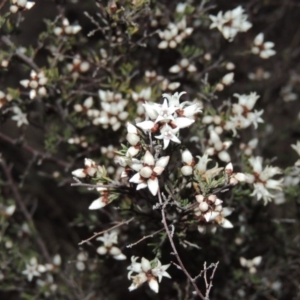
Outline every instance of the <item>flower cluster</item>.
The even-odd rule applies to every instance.
[[[169,79],[157,74],[156,71],[151,71],[147,70],[146,72],[145,70],[145,80],[147,83],[158,84],[159,84],[161,90],[167,92],[171,92],[179,88],[181,84],[179,83],[181,82],[170,82],[170,80]]]
[[[70,25],[69,20],[65,18],[62,21],[62,27],[55,27],[54,30],[54,34],[58,36],[67,35],[75,35],[82,29],[80,25],[76,24],[74,25]]]
[[[72,63],[68,64],[67,65],[67,70],[71,73],[73,78],[75,79],[78,78],[80,73],[85,73],[90,69],[90,65],[89,62],[86,61],[81,59],[80,55],[76,55],[74,58]]]
[[[146,151],[143,161],[134,160],[130,167],[137,172],[129,181],[130,182],[137,184],[136,191],[147,187],[154,197],[157,193],[159,188],[159,182],[157,176],[161,175],[167,165],[169,161],[169,156],[160,157],[156,162],[153,156],[149,151]]]
[[[231,72],[229,73],[228,73],[222,77],[221,81],[216,85],[216,90],[219,91],[223,91],[225,87],[226,86],[227,86],[231,85],[234,81],[234,74],[235,73]]]
[[[221,10],[217,15],[218,16],[211,15],[209,16],[212,22],[210,26],[211,29],[216,28],[223,34],[224,38],[230,40],[228,41],[233,41],[234,38],[238,32],[245,32],[249,30],[252,26],[252,24],[248,21],[247,20],[248,16],[244,13],[244,9],[240,6],[238,6],[238,7],[232,10],[227,11],[223,14]]]
[[[35,4],[35,2],[24,0],[12,0],[12,5],[10,6],[10,10],[12,13],[16,13],[20,11],[30,10]]]
[[[47,85],[48,80],[43,71],[41,71],[38,73],[36,73],[33,69],[30,74],[31,79],[25,79],[20,81],[20,84],[26,88],[30,88],[31,89],[29,93],[30,100],[31,99],[33,99],[37,97],[38,96],[45,96],[47,95],[47,91],[45,87],[46,83]]]
[[[162,49],[171,48],[175,48],[186,38],[192,34],[193,30],[193,28],[187,26],[185,16],[181,21],[175,24],[173,23],[169,23],[167,27],[167,29],[158,31],[158,33],[162,41],[159,43],[158,48]]]
[[[264,35],[262,32],[255,37],[252,48],[251,50],[253,54],[259,55],[261,58],[266,59],[276,54],[276,51],[272,49],[274,47],[274,43],[272,42],[264,42]]]
[[[69,144],[79,145],[84,148],[88,147],[88,142],[87,144],[86,137],[84,136],[74,136],[76,137],[69,138],[68,141]]]
[[[209,155],[210,156],[218,156],[218,157],[221,161],[228,162],[230,161],[230,156],[227,150],[231,145],[233,143],[230,141],[226,141],[222,142],[220,138],[220,137],[215,130],[210,130],[210,137],[208,141],[208,148],[206,148],[205,153]]]
[[[61,264],[61,258],[59,254],[58,254],[53,257],[53,262],[44,265],[38,264],[38,261],[36,257],[32,257],[26,265],[26,267],[24,271],[22,271],[22,274],[27,276],[27,280],[31,282],[34,277],[40,277],[42,273],[48,272],[52,272],[57,270]]]
[[[104,168],[100,166],[91,159],[87,158],[86,157],[84,162],[85,168],[78,169],[72,172],[73,175],[79,178],[84,178],[88,176],[91,177],[98,177],[103,176],[104,172],[105,174],[105,170]]]
[[[133,91],[132,94],[132,98],[137,104],[136,113],[140,118],[144,117],[145,110],[143,104],[144,103],[151,100],[151,95],[152,91],[151,87],[148,87],[143,89],[138,93],[137,93]]]
[[[104,129],[109,127],[107,126],[111,126],[114,131],[118,130],[121,126],[122,122],[124,122],[128,117],[128,113],[125,109],[128,102],[127,100],[123,99],[121,94],[110,91],[99,90],[98,92],[101,103],[102,110],[100,112],[99,116],[94,119],[93,122],[94,125],[102,125]]]
[[[140,128],[146,132],[156,133],[160,133],[160,135],[156,135],[155,138],[163,140],[164,148],[165,150],[169,145],[170,141],[177,143],[181,143],[177,135],[180,129],[190,126],[194,121],[194,116],[198,113],[202,111],[198,103],[183,102],[181,103],[179,102],[180,96],[186,93],[184,92],[181,93],[176,93],[172,96],[168,94],[163,94],[164,99],[163,104],[149,103],[145,103],[144,105],[147,117],[150,119],[136,124],[136,126]]]
[[[257,272],[257,271],[256,267],[259,266],[262,260],[262,258],[261,256],[257,256],[252,259],[247,259],[243,257],[240,257],[240,262],[241,266],[249,269],[249,273],[253,274]]]
[[[269,189],[272,190],[281,190],[282,186],[283,179],[277,180],[271,178],[277,174],[281,174],[281,170],[277,167],[267,166],[263,169],[263,164],[262,166],[263,161],[262,157],[252,157],[248,160],[252,168],[252,174],[246,174],[248,183],[253,184],[254,190],[251,195],[257,197],[257,200],[263,199],[265,205],[275,197],[275,195],[270,193]]]
[[[128,279],[130,279],[133,281],[130,287],[129,286],[129,291],[132,291],[136,289],[144,283],[148,282],[149,287],[157,294],[159,290],[159,284],[163,277],[172,278],[166,271],[170,265],[161,265],[161,262],[157,258],[151,261],[150,261],[143,257],[142,258],[140,263],[137,263],[138,257],[132,256],[131,259],[131,265],[127,268],[129,271],[128,275]],[[137,275],[132,275],[133,273],[137,273]]]
[[[259,124],[264,122],[261,116],[263,114],[263,110],[258,111],[256,110],[252,111],[259,97],[256,93],[257,92],[253,92],[248,95],[242,94],[244,95],[234,94],[234,96],[238,99],[238,103],[234,103],[232,109],[232,114],[230,120],[227,124],[228,127],[237,128],[246,128],[253,124],[255,129]]]
[[[182,58],[179,63],[175,65],[172,66],[169,70],[170,73],[175,73],[175,74],[185,70],[190,73],[196,72],[197,70],[197,69],[194,64],[190,63],[188,59],[186,58]]]
[[[97,248],[97,253],[101,255],[105,255],[107,254],[111,255],[114,259],[119,260],[124,260],[127,258],[126,257],[121,251],[118,247],[117,247],[113,245],[118,243],[118,233],[117,231],[113,231],[109,233],[105,232],[103,236],[97,238],[96,240],[102,241],[103,243],[103,245]]]
[[[215,232],[217,228],[214,224],[217,224],[224,228],[233,228],[233,224],[225,217],[229,216],[232,213],[233,209],[228,207],[223,207],[222,205],[223,201],[217,198],[217,195],[212,194],[208,196],[196,195],[196,199],[199,204],[197,208],[196,208],[194,212],[195,218],[199,221],[198,230],[201,233],[205,232],[207,228],[207,223],[209,223],[211,232]]]

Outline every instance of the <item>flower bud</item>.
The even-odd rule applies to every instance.
[[[194,162],[194,159],[190,151],[186,149],[186,151],[185,149],[182,153],[182,160],[185,164],[190,165]]]
[[[183,166],[181,169],[182,175],[185,176],[189,176],[193,174],[193,168],[190,166]]]

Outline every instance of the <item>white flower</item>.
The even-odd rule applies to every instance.
[[[62,35],[75,35],[82,29],[80,25],[74,24],[76,25],[70,25],[68,19],[64,18],[62,22],[62,27],[58,27],[54,28],[54,34],[59,36]]]
[[[198,229],[201,233],[205,231],[203,226],[211,225],[212,226],[217,224],[224,228],[233,228],[233,224],[225,217],[229,216],[232,213],[233,209],[226,207],[224,209],[222,205],[223,201],[218,199],[216,195],[212,194],[205,198],[203,195],[196,195],[196,200],[200,205],[194,210],[195,215],[199,220],[200,224],[198,225]],[[215,228],[213,231],[217,230]]]
[[[31,89],[29,93],[30,100],[36,98],[36,96],[45,96],[47,95],[47,91],[45,87],[43,86],[47,84],[48,80],[43,71],[41,71],[38,73],[36,73],[33,69],[30,74],[31,79],[25,79],[20,81],[20,84],[26,88],[30,88]]]
[[[96,240],[99,240],[103,242],[103,245],[97,248],[97,253],[101,255],[103,255],[110,254],[114,259],[119,260],[124,260],[127,258],[126,257],[121,251],[118,247],[112,245],[117,244],[118,240],[118,232],[116,231],[110,231],[112,232],[107,232],[102,236],[97,238]]]
[[[78,78],[80,73],[85,73],[90,69],[90,65],[89,62],[82,60],[83,59],[79,56],[81,55],[75,55],[72,63],[67,64],[67,69],[71,74],[72,72],[72,76],[74,79]]]
[[[144,105],[145,111],[149,119],[142,122],[137,123],[136,126],[140,128],[144,131],[154,133],[160,132],[160,135],[156,135],[155,138],[163,140],[165,150],[168,147],[170,140],[176,143],[181,143],[177,136],[179,129],[187,127],[194,123],[194,115],[201,111],[199,103],[191,103],[186,101],[180,104],[179,99],[185,92],[180,93],[180,95],[177,91],[174,95],[163,94],[164,99],[163,104],[149,103],[146,102]]]
[[[35,2],[24,0],[12,0],[12,5],[10,7],[10,11],[13,13],[15,13],[19,11],[23,11],[31,9],[35,4]]]
[[[179,129],[180,128],[176,128],[174,129],[167,124],[160,129],[160,132],[161,134],[157,136],[154,137],[158,139],[163,139],[164,146],[163,149],[166,149],[168,146],[170,141],[172,141],[176,143],[181,143],[181,142],[176,135],[178,133]]]
[[[86,178],[84,177],[89,176],[91,177],[95,176],[97,172],[101,172],[100,173],[104,172],[104,170],[101,166],[97,165],[94,161],[86,157],[84,162],[85,168],[83,169],[78,169],[72,172],[72,176],[73,175],[79,178]]]
[[[157,294],[159,290],[159,286],[158,282],[162,281],[162,277],[166,277],[171,278],[171,277],[166,271],[170,265],[161,265],[161,262],[157,259],[152,260],[151,262],[142,256],[141,263],[137,263],[136,260],[139,258],[132,256],[131,259],[132,263],[127,269],[129,270],[128,277],[130,279],[133,281],[129,288],[129,292],[136,289],[145,282],[148,282],[149,287]],[[137,275],[132,276],[132,273],[137,273]],[[158,281],[157,280],[158,277]]]
[[[257,256],[252,259],[249,259],[249,260],[243,257],[240,257],[240,263],[242,267],[248,268],[250,273],[253,274],[257,272],[257,271],[256,267],[261,264],[262,258],[261,256]]]
[[[230,163],[226,165],[225,170],[226,173],[229,177],[229,183],[235,185],[240,182],[246,181],[246,175],[243,173],[233,173],[233,168],[232,163]]]
[[[184,58],[180,60],[179,64],[172,66],[169,70],[170,73],[178,73],[184,70],[186,70],[191,73],[197,71],[197,67],[196,69],[195,65],[191,64],[188,59]]]
[[[275,190],[282,190],[282,185],[283,179],[275,180],[270,178],[282,172],[278,167],[267,166],[263,169],[262,161],[263,163],[262,157],[252,157],[248,159],[253,170],[253,174],[246,174],[246,181],[251,184],[253,184],[254,190],[251,195],[257,197],[257,200],[263,199],[265,205],[275,197],[275,195],[270,193],[268,189]]]
[[[201,157],[202,156],[197,156],[197,157],[199,160],[195,167],[196,167],[196,169],[199,173],[201,175],[205,173],[207,169],[207,163],[212,159],[209,159],[207,154],[205,154]]]
[[[155,162],[153,155],[148,151],[146,151],[144,158],[143,164],[137,164],[134,169],[138,172],[128,181],[137,184],[136,190],[142,189],[148,187],[152,195],[156,196],[158,191],[159,185],[157,177],[163,172],[169,161],[169,156],[161,157]],[[133,165],[130,166],[133,167]]]
[[[266,59],[276,54],[276,51],[272,49],[274,47],[274,43],[272,42],[264,42],[264,35],[262,32],[255,37],[252,48],[251,50],[253,54],[258,54],[261,58]]]
[[[27,114],[23,113],[22,112],[20,108],[16,106],[12,108],[13,113],[15,114],[11,119],[17,122],[17,126],[20,127],[24,124],[25,125],[29,125],[27,118]]]
[[[247,21],[247,16],[248,15],[244,14],[244,11],[241,6],[238,6],[238,7],[230,11],[225,12],[224,15],[221,11],[215,16],[211,15],[209,16],[212,22],[210,26],[211,29],[216,28],[223,34],[224,38],[229,40],[231,43],[238,32],[245,32],[252,27],[251,23]]]
[[[42,265],[39,265],[36,258],[34,257],[32,257],[29,262],[30,263],[26,264],[26,267],[24,271],[22,271],[22,274],[26,275],[28,281],[32,281],[33,277],[39,277],[41,273],[45,272],[46,271],[46,267]]]
[[[172,23],[169,23],[167,27],[168,28],[163,31],[159,30],[158,33],[162,41],[159,43],[158,48],[162,49],[171,48],[176,48],[178,44],[179,44],[187,37],[192,34],[193,30],[193,28],[187,28],[186,25],[186,20],[184,16],[181,21],[176,24]]]

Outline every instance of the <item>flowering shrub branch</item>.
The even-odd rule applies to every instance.
[[[98,1],[52,1],[5,0],[0,3],[0,178],[0,214],[1,234],[0,294],[9,297],[12,290],[21,299],[111,299],[126,298],[231,299],[233,290],[236,298],[293,299],[299,285],[298,274],[293,262],[299,258],[297,216],[300,176],[299,105],[297,101],[299,92],[298,30],[290,21],[297,17],[298,7],[294,0],[284,3],[273,3],[251,0],[247,3],[222,3],[214,0],[178,2],[138,0]]]

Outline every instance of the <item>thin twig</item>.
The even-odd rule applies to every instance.
[[[96,189],[101,187],[102,188],[115,188],[120,187],[122,186],[123,188],[123,185],[119,185],[119,186],[115,184],[91,184],[79,182],[75,182],[77,183],[71,183],[71,186],[77,186],[86,187],[90,189]],[[74,180],[79,180],[75,177],[73,177]]]
[[[206,299],[199,289],[198,287],[189,273],[186,269],[179,255],[173,240],[173,238],[168,226],[164,209],[161,209],[162,218],[162,222],[166,231],[169,241],[173,250],[173,254],[174,254],[178,262],[181,269],[185,274],[193,286],[197,295],[203,300],[207,300]],[[158,192],[158,196],[160,204],[163,206],[162,195],[161,197],[160,189]]]
[[[120,222],[116,225],[112,227],[102,231],[94,234],[94,235],[87,239],[80,242],[78,245],[81,245],[88,242],[89,241],[100,235],[102,235],[104,233],[108,232],[125,224],[129,224],[130,222],[134,220],[134,217],[130,218],[129,220]]]
[[[24,143],[21,143],[21,147],[32,154],[33,155],[37,157],[40,157],[44,160],[48,160],[52,161],[68,170],[70,168],[70,164],[63,161],[47,155],[47,154],[40,152],[32,147]],[[18,144],[18,140],[15,140],[4,134],[5,133],[0,132],[0,138],[9,143],[13,145],[14,145]]]
[[[0,10],[1,10],[3,6],[4,6],[7,1],[8,0],[3,0],[0,4]]]
[[[14,55],[21,59],[23,61],[34,70],[37,72],[39,72],[39,68],[32,59],[31,59],[23,53],[17,50],[16,49]],[[12,48],[15,48],[15,46],[10,40],[7,36],[2,36],[1,39],[4,44]]]
[[[23,214],[28,223],[32,230],[36,239],[38,245],[44,257],[48,263],[52,263],[52,261],[47,249],[42,239],[39,235],[34,225],[34,223],[31,215],[27,209],[23,201],[16,184],[13,179],[12,175],[11,174],[11,167],[9,167],[4,159],[5,158],[1,158],[0,163],[7,179],[9,185],[11,189],[15,199]]]
[[[211,289],[213,286],[212,282],[217,268],[219,263],[218,261],[216,264],[212,264],[205,270],[204,275],[205,282],[206,286],[206,290],[205,297],[207,300],[209,300],[209,296]],[[214,268],[212,272],[212,274],[209,279],[209,284],[207,284],[207,275],[206,271],[211,267],[215,267]]]
[[[131,248],[144,240],[150,238],[154,237],[154,236],[164,230],[164,228],[161,228],[161,229],[149,235],[145,236],[136,242],[128,245],[125,247],[130,248]]]

